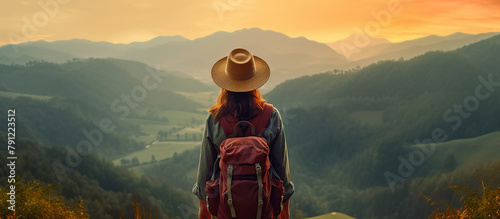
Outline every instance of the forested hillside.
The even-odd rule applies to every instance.
[[[483,159],[471,156],[477,150],[488,150],[492,156],[500,157],[500,151],[487,149],[498,147],[499,139],[485,143],[479,140],[468,142],[470,156],[459,155],[461,150],[442,150],[433,143],[477,137],[500,130],[500,91],[500,76],[498,60],[500,53],[500,35],[450,52],[431,52],[407,61],[399,60],[379,62],[362,69],[354,69],[347,72],[335,71],[288,81],[278,86],[265,97],[280,109],[286,119],[287,139],[289,143],[293,175],[297,184],[297,200],[305,212],[314,214],[336,210],[361,218],[381,218],[405,215],[411,218],[420,218],[430,215],[431,209],[419,195],[442,194],[442,190],[448,185],[477,183],[478,179],[472,178],[474,165],[465,167],[459,164],[473,158],[475,166],[499,159]],[[405,174],[400,174],[401,164],[411,159],[418,165],[411,165]],[[479,169],[498,172],[498,166],[483,166]],[[498,185],[500,181],[496,178],[491,183]],[[415,158],[416,154],[424,155]],[[382,202],[376,200],[391,200]]]
[[[79,99],[106,109],[110,108],[112,103],[117,100],[121,102],[114,107],[119,107],[129,99],[133,102],[153,103],[163,108],[189,110],[196,109],[199,105],[173,92],[174,91],[208,91],[214,88],[181,74],[165,72],[138,62],[110,59],[94,59],[77,59],[61,64],[34,61],[21,65],[0,65],[0,75],[3,79],[0,83],[0,90],[28,94],[32,94]]]
[[[111,160],[144,148],[156,139],[156,131],[154,136],[148,136],[155,130],[144,126],[148,122],[156,122],[158,127],[178,131],[197,120],[188,116],[198,116],[201,104],[191,98],[185,97],[200,92],[211,92],[214,88],[181,73],[175,72],[169,73],[155,69],[138,62],[109,59],[75,59],[62,64],[43,62],[29,62],[24,65],[0,65],[0,108],[4,113],[9,109],[15,109],[16,145],[16,172],[18,184],[33,185],[34,179],[49,187],[56,185],[55,191],[63,197],[63,201],[67,206],[74,207],[82,201],[81,205],[91,218],[107,218],[132,217],[134,209],[134,194],[136,194],[142,205],[158,212],[158,218],[181,218],[191,209],[193,196],[188,193],[161,181],[153,180],[148,176],[139,176],[122,167],[116,167]],[[4,192],[9,172],[6,159],[2,159],[0,185]],[[0,125],[7,128],[7,120],[1,120]],[[6,145],[6,137],[1,137],[0,142]],[[2,218],[10,212],[0,211]],[[5,132],[0,131],[1,136],[8,136]],[[6,158],[6,150],[0,153]],[[176,118],[179,114],[182,118]]]
[[[99,129],[99,125],[102,120],[112,123],[113,131],[102,138],[102,145],[95,147],[95,151],[114,156],[130,152],[145,147],[129,137],[142,135],[140,126],[122,120],[126,118],[147,118],[159,120],[163,117],[153,111],[178,110],[196,112],[202,105],[175,92],[189,92],[210,91],[214,88],[180,73],[169,73],[157,70],[138,62],[109,59],[87,59],[70,61],[63,64],[59,64],[44,62],[29,62],[25,65],[0,65],[0,96],[1,100],[0,105],[1,109],[14,108],[19,109],[19,133],[23,136],[40,140],[45,144],[63,146],[67,145],[74,146],[81,140],[85,140],[86,136],[83,132],[91,133],[95,129]],[[145,108],[156,109],[146,111]],[[0,124],[6,124],[3,120]]]
[[[144,177],[140,178],[126,169],[114,166],[108,161],[93,154],[84,157],[83,161],[75,167],[67,171],[59,178],[58,173],[54,167],[54,161],[64,161],[68,153],[66,149],[54,146],[50,147],[25,138],[17,139],[16,148],[17,159],[16,172],[19,177],[17,180],[25,183],[36,180],[46,184],[57,185],[58,193],[63,196],[66,203],[71,206],[76,206],[81,199],[91,218],[119,218],[122,214],[128,218],[133,217],[133,207],[134,201],[133,194],[136,194],[143,204],[159,212],[159,218],[182,218],[183,211],[179,211],[178,207],[183,204],[188,205],[192,203],[191,194],[183,192],[169,185]],[[1,159],[0,180],[6,183],[9,170],[5,159]],[[7,145],[5,138],[0,138],[0,143]],[[3,136],[7,136],[5,132],[0,132]]]

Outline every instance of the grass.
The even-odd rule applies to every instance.
[[[444,157],[453,155],[456,160],[457,167],[468,167],[499,160],[500,156],[500,150],[498,149],[500,146],[500,131],[498,131],[473,138],[465,139],[459,139],[441,143],[437,143],[434,152],[429,158],[438,165],[443,164]],[[412,147],[421,147],[424,145],[415,145]]]
[[[331,212],[333,213],[318,216],[306,218],[309,219],[354,219],[354,218],[344,214],[336,212]]]
[[[141,142],[141,141],[146,143],[146,144],[154,141],[157,139],[157,135],[158,131],[162,130],[163,131],[167,131],[173,128],[177,128],[181,127],[177,125],[172,125],[169,123],[164,123],[166,122],[148,120],[140,119],[129,119],[129,118],[125,120],[127,120],[132,123],[140,126],[142,130],[144,135],[136,138],[137,141]]]
[[[121,165],[121,159],[131,159],[135,157],[139,158],[139,163],[148,162],[152,161],[152,155],[154,155],[156,160],[161,160],[167,158],[173,157],[174,154],[183,152],[185,150],[191,149],[200,145],[202,143],[199,141],[170,141],[166,142],[158,142],[149,146],[149,147],[139,151],[136,151],[130,154],[119,158],[112,161],[116,165]]]
[[[168,110],[164,111],[158,112],[159,117],[166,117],[169,121],[170,124],[190,124],[193,119],[193,118],[204,123],[208,113],[200,113],[188,112],[173,110]]]
[[[160,117],[165,116],[169,121],[167,122],[150,120],[146,119],[138,119],[128,118],[127,120],[132,123],[140,126],[142,130],[144,135],[135,139],[146,143],[154,142],[157,138],[158,131],[172,132],[168,135],[166,140],[177,141],[175,140],[193,140],[193,135],[199,136],[196,138],[200,138],[203,131],[204,123],[206,116],[205,114],[169,110],[160,113]],[[185,139],[185,134],[188,133],[189,137],[188,139]],[[179,139],[177,138],[176,134],[180,135]]]
[[[190,93],[186,92],[176,92],[196,102],[201,104],[205,109],[210,107],[211,106],[216,102],[218,95],[219,91],[211,91],[207,92]]]
[[[43,100],[49,100],[53,98],[50,96],[36,95],[30,94],[16,93],[14,92],[0,91],[0,96],[2,96],[12,98],[14,99],[18,97],[29,97],[34,99]]]
[[[151,161],[153,155],[155,155],[155,159],[159,161],[163,159],[172,157],[175,153],[180,153],[186,150],[191,149],[201,144],[201,138],[208,112],[199,113],[174,110],[162,110],[153,107],[151,108],[145,108],[141,109],[140,114],[145,116],[148,112],[160,118],[164,117],[167,118],[168,122],[157,120],[146,119],[128,118],[127,121],[133,124],[139,125],[142,129],[143,135],[136,138],[136,140],[145,143],[145,149],[137,151],[112,161],[116,165],[121,165],[121,159],[130,159],[137,157],[141,165],[129,168],[141,173],[140,169],[149,165],[142,163]],[[215,102],[218,92],[210,92],[190,93],[180,92],[180,94],[200,103],[205,107],[204,111]],[[162,141],[157,141],[159,131],[168,132],[167,137],[162,139]],[[196,175],[196,170],[194,170],[192,174]]]
[[[377,126],[382,124],[382,111],[355,111],[350,114],[351,118],[352,118],[360,122],[361,124],[373,126]]]
[[[171,157],[176,153],[180,153],[184,151],[200,145],[206,118],[207,114],[170,110],[161,111],[154,109],[143,109],[144,114],[149,110],[160,117],[166,117],[168,122],[157,120],[130,118],[126,118],[127,122],[138,125],[142,128],[143,135],[136,138],[137,141],[145,143],[145,148],[122,157],[113,160],[114,165],[121,165],[121,159],[127,159],[132,160],[132,158],[137,157],[140,163],[149,162],[152,160],[152,155],[154,155],[156,160],[160,160]],[[159,130],[168,133],[166,138],[162,138],[162,141],[158,141],[158,134]],[[130,168],[133,169],[141,168],[146,165],[140,165],[140,166]]]

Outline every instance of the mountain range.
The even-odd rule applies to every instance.
[[[23,64],[32,60],[43,60],[53,62],[63,62],[69,59],[78,58],[104,58],[108,57],[138,61],[153,66],[159,65],[162,69],[173,72],[181,72],[207,83],[211,81],[209,72],[214,62],[227,55],[230,50],[237,47],[248,48],[253,54],[262,58],[269,64],[273,73],[267,84],[262,89],[265,93],[281,82],[294,78],[335,69],[348,69],[358,66],[363,66],[386,59],[410,58],[434,50],[451,50],[492,36],[499,33],[488,33],[475,35],[459,33],[441,37],[433,35],[418,39],[395,43],[379,38],[370,38],[368,43],[365,47],[355,46],[356,34],[342,40],[327,44],[317,42],[301,37],[293,38],[278,32],[253,28],[229,32],[219,31],[207,36],[191,40],[185,38],[181,36],[160,36],[145,42],[135,42],[127,44],[115,44],[107,42],[95,42],[83,39],[61,40],[52,42],[42,41],[27,42],[15,45],[7,45],[0,47],[0,63],[9,64],[14,63]],[[342,50],[342,45],[350,45],[354,52]]]
[[[416,39],[396,43],[392,43],[386,39],[380,38],[373,38],[366,35],[354,34],[343,40],[341,40],[328,44],[331,48],[344,55],[350,63],[346,66],[354,66],[358,65],[363,66],[382,60],[391,59],[397,59],[401,58],[408,59],[429,51],[450,51],[475,42],[500,34],[500,33],[496,32],[476,34],[470,34],[458,32],[450,35],[442,36],[432,35]]]

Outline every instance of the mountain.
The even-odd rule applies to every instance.
[[[0,47],[0,64],[24,64],[29,61],[38,60],[44,60],[50,62],[63,62],[67,60],[76,57],[66,52],[62,52],[48,48],[30,45],[28,42],[23,44],[15,45],[7,45]]]
[[[165,69],[174,70],[186,73],[202,80],[207,81],[211,80],[209,72],[213,64],[222,57],[227,56],[228,52],[233,48],[242,47],[250,50],[253,54],[262,58],[269,64],[272,72],[269,82],[267,83],[268,89],[283,81],[299,76],[328,70],[345,63],[345,59],[339,54],[332,50],[326,45],[312,41],[302,37],[296,38],[291,38],[283,34],[277,32],[255,28],[236,31],[231,33],[225,32],[217,32],[208,36],[189,41],[183,41],[176,43],[170,43],[154,47],[126,53],[118,58],[137,60],[152,65],[160,64]]]
[[[52,42],[42,41],[28,42],[21,45],[41,48],[45,48],[63,53],[67,53],[74,57],[83,58],[87,58],[91,57],[96,58],[101,58],[116,57],[128,51],[132,52],[138,49],[143,49],[170,43],[180,42],[189,40],[181,36],[159,36],[144,42],[134,42],[127,44],[115,44],[107,42],[96,42],[83,39],[61,40]]]
[[[300,209],[310,215],[324,214],[333,211],[343,212],[357,218],[425,218],[430,216],[432,207],[419,194],[441,197],[454,201],[448,192],[442,190],[452,185],[481,185],[476,179],[499,172],[500,151],[496,150],[500,120],[500,91],[500,64],[498,60],[500,53],[500,36],[497,35],[452,51],[438,51],[428,52],[408,60],[389,60],[370,65],[364,68],[345,71],[336,71],[298,78],[282,83],[265,95],[266,99],[280,110],[286,129],[292,179],[305,192],[292,198],[301,204]],[[500,182],[498,175],[488,183],[496,187]],[[473,177],[480,172],[484,175]]]
[[[353,34],[348,37],[342,40],[337,41],[330,43],[326,43],[329,47],[346,57],[347,60],[352,61],[358,60],[364,57],[369,57],[375,55],[373,52],[367,49],[368,48],[379,45],[391,44],[391,42],[386,39],[382,38],[374,38],[369,36],[365,34]]]
[[[177,35],[175,36],[159,36],[152,39],[148,41],[144,42],[134,42],[127,44],[128,47],[136,49],[142,49],[151,47],[155,46],[159,46],[167,43],[176,42],[189,41],[189,40],[181,36]]]
[[[148,142],[141,143],[130,138],[142,134],[139,126],[128,123],[124,118],[142,118],[147,117],[157,121],[162,118],[161,112],[171,110],[190,112],[195,112],[202,107],[199,103],[177,93],[213,91],[213,88],[192,78],[155,70],[142,63],[131,61],[111,59],[86,59],[67,62],[60,64],[29,61],[27,65],[0,65],[0,85],[1,107],[6,109],[10,107],[19,108],[23,111],[18,120],[21,124],[18,130],[22,136],[40,140],[43,144],[64,146],[68,145],[75,146],[75,139],[83,139],[82,130],[94,130],[104,118],[112,120],[116,131],[107,135],[103,140],[100,146],[94,149],[99,154],[107,156],[120,156],[143,148]],[[150,110],[143,110],[146,106]]]
[[[402,58],[407,59],[423,54],[429,51],[448,51],[460,48],[460,47],[486,39],[499,34],[498,32],[475,34],[477,35],[462,33],[458,32],[447,36],[441,36],[431,35],[426,37],[395,43],[388,43],[375,45],[371,45],[361,48],[359,53],[354,52],[349,58],[353,61],[349,66],[358,66],[356,65],[364,66],[381,60]]]
[[[174,72],[182,72],[208,83],[211,79],[209,72],[215,62],[228,54],[230,50],[239,47],[247,48],[256,55],[264,59],[270,66],[273,73],[269,81],[263,89],[265,91],[288,79],[304,75],[330,70],[346,63],[345,58],[324,44],[309,40],[303,37],[291,38],[281,33],[255,28],[239,30],[231,33],[220,31],[205,37],[189,40],[180,36],[158,37],[145,42],[136,42],[128,44],[114,44],[106,42],[96,42],[80,39],[53,41],[55,42],[38,41],[24,43],[14,46],[20,49],[20,53],[13,53],[12,45],[0,46],[0,57],[5,56],[4,60],[0,59],[0,63],[9,64],[13,63],[22,64],[31,59],[61,62],[74,58],[104,58],[108,57],[138,61],[153,66],[159,65],[162,69]]]
[[[162,106],[168,109],[194,110],[200,105],[174,92],[181,91],[188,92],[209,91],[214,90],[212,87],[196,80],[185,76],[181,77],[176,74],[156,70],[142,63],[115,59],[88,59],[82,60],[76,59],[61,64],[42,62],[29,62],[26,66],[16,65],[0,65],[0,75],[2,79],[0,86],[5,90],[10,92],[48,96],[80,99],[96,105],[108,105],[125,95],[138,95],[133,93],[142,92],[144,96],[144,102]],[[153,87],[147,91],[144,80]]]
[[[319,43],[302,37],[292,38],[278,32],[256,28],[251,28],[230,32],[221,31],[191,41],[181,36],[160,36],[145,42],[135,42],[127,44],[116,44],[105,42],[95,42],[83,39],[63,40],[51,42],[42,41],[28,42],[16,45],[8,45],[0,47],[0,63],[9,64],[13,63],[23,64],[31,60],[43,60],[53,62],[62,62],[74,58],[104,58],[108,57],[138,61],[153,66],[159,65],[162,69],[174,72],[181,72],[207,83],[211,81],[209,72],[214,62],[227,55],[231,49],[238,47],[246,48],[256,55],[264,59],[270,65],[272,72],[271,77],[268,82],[261,90],[267,92],[281,82],[301,76],[338,69],[350,69],[357,66],[365,66],[378,61],[388,59],[411,58],[429,51],[441,50],[446,51],[456,49],[463,46],[492,36],[499,33],[470,34],[458,33],[442,37],[433,35],[426,37],[397,43],[393,43],[381,38],[372,38],[365,35],[354,34],[345,39],[327,44]]]

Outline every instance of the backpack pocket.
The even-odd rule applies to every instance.
[[[235,212],[238,219],[255,219],[257,215],[258,203],[258,182],[251,180],[234,180],[231,187],[231,192],[232,194]],[[272,218],[272,206],[268,202],[270,195],[263,190],[262,197],[263,201],[263,205],[261,211],[261,218]],[[231,212],[230,208],[228,204],[228,196],[227,192],[225,192],[221,201],[225,202],[221,206],[221,208],[218,217],[221,218],[231,218]]]
[[[207,181],[206,184],[205,190],[207,194],[207,199],[208,211],[213,215],[217,215],[217,211],[219,206],[220,197],[219,196],[219,189],[220,179],[216,179],[215,181]]]
[[[279,215],[281,213],[282,209],[282,205],[284,192],[283,181],[282,181],[278,179],[272,179],[271,182],[271,194],[270,201],[273,208],[273,212],[275,217]]]

